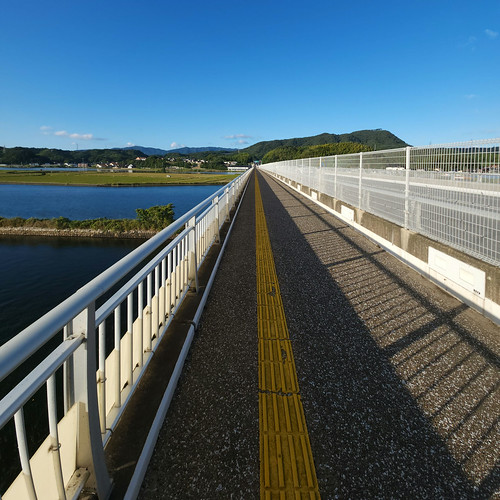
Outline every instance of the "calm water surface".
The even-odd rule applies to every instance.
[[[136,247],[142,240],[90,239],[70,238],[0,237],[0,345],[33,322]]]
[[[18,237],[0,236],[0,346],[61,302],[93,278],[141,244],[141,240]],[[101,188],[89,187],[0,185],[0,216],[48,218],[63,216],[72,219],[80,219],[106,217],[111,218],[135,218],[135,208],[143,208],[170,203],[174,204],[176,217],[180,216],[218,190],[221,186],[188,186]],[[0,494],[19,472],[14,426],[10,421],[0,432]],[[46,415],[42,401],[46,398],[44,392],[40,390],[23,409],[28,427],[28,442],[31,451],[37,449],[47,431]],[[11,377],[0,383],[0,399],[15,383]]]
[[[0,345],[16,334],[129,252],[142,242],[138,240],[14,237],[0,236]],[[123,187],[117,188],[48,186],[0,185],[0,217],[27,217],[47,218],[63,216],[73,219],[80,219],[104,217],[113,218],[135,218],[135,208],[146,208],[160,204],[174,203],[177,218],[218,190],[220,186]]]
[[[0,217],[46,218],[65,217],[75,220],[90,219],[103,217],[110,218],[136,218],[136,208],[148,208],[152,206],[173,203],[176,217],[180,216],[222,187],[220,186],[167,186],[145,187],[100,187],[66,186],[12,185],[0,184]]]

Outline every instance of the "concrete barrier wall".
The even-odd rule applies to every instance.
[[[380,246],[456,297],[496,323],[500,325],[500,268],[480,260],[415,232],[409,230],[313,189],[279,175],[273,176],[313,201],[364,234]]]

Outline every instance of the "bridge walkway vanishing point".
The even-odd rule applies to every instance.
[[[499,328],[444,292],[323,209],[267,175],[257,174],[278,282],[266,294],[282,304],[287,318],[283,330],[275,335],[278,340],[273,367],[285,375],[271,388],[261,386],[269,373],[264,357],[271,334],[261,332],[263,314],[274,315],[281,324],[279,309],[269,312],[256,277],[262,285],[262,263],[256,263],[256,253],[262,257],[264,233],[254,175],[251,179],[201,321],[160,434],[138,498],[272,498],[318,498],[500,498],[500,405]],[[278,455],[294,458],[298,467],[276,463]],[[307,430],[300,435],[302,406]],[[313,457],[314,469],[307,471],[308,453]],[[275,404],[275,415],[265,401]],[[294,412],[282,410],[289,403]]]

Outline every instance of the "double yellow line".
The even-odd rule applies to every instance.
[[[260,441],[260,495],[262,499],[278,498],[283,499],[320,498],[310,443],[300,395],[296,370],[271,247],[257,175],[255,181],[256,237],[257,289],[257,305],[259,348],[259,419]]]

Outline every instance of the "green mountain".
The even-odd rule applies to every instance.
[[[296,147],[338,143],[343,142],[350,142],[362,144],[369,146],[375,150],[380,150],[398,148],[408,146],[408,144],[390,132],[382,129],[377,129],[373,130],[362,130],[349,133],[339,134],[340,135],[325,133],[314,136],[279,140],[263,141],[239,151],[250,154],[253,157],[261,158],[270,151],[280,147]]]
[[[36,165],[51,164],[76,163],[88,163],[109,162],[130,161],[143,154],[137,150],[101,149],[81,150],[73,151],[43,148],[33,148],[15,147],[13,148],[0,148],[0,164],[15,165],[38,164]]]
[[[112,149],[127,150],[137,150],[148,156],[154,155],[157,156],[163,156],[175,153],[186,155],[203,152],[232,152],[237,151],[237,149],[218,147],[184,147],[173,149],[167,150],[156,148],[140,146],[131,146],[133,147],[117,148]]]
[[[239,150],[233,148],[215,147],[183,147],[179,148],[170,150],[165,154],[173,153],[177,153],[187,155],[196,153],[213,152],[225,153],[226,152],[231,153]]]
[[[117,148],[113,148],[114,150],[131,151],[138,151],[147,156],[155,155],[158,156],[163,156],[167,154],[167,150],[162,149],[158,148],[139,146],[132,146],[130,147]]]

